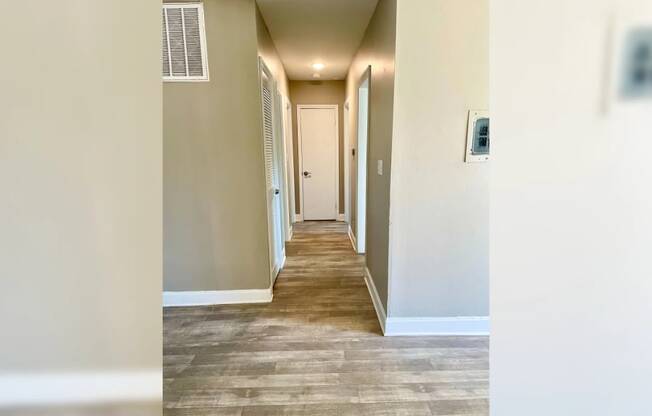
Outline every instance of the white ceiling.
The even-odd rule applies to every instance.
[[[313,80],[313,72],[320,72],[321,80],[344,79],[352,59],[360,43],[378,0],[256,0],[286,70],[288,78],[292,80]],[[310,66],[316,62],[322,62],[326,67],[320,71],[316,71]]]

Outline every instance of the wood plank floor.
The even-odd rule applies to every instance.
[[[276,282],[273,302],[268,304],[230,305],[164,309],[164,414],[170,416],[235,415],[239,416],[312,415],[403,415],[407,416],[434,415],[488,415],[488,337],[383,337],[363,277],[364,259],[354,253],[348,238],[346,224],[334,222],[306,222],[295,225],[293,240],[286,246],[287,262]]]

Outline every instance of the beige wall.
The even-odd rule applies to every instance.
[[[344,214],[344,142],[343,133],[344,129],[343,114],[343,109],[345,98],[345,81],[334,81],[290,81],[290,98],[292,105],[292,112],[293,148],[295,164],[294,165],[295,189],[295,210],[298,215],[300,212],[300,196],[299,184],[301,179],[299,169],[299,157],[297,120],[297,105],[306,104],[331,104],[338,105],[339,147],[339,212]]]
[[[357,90],[360,79],[367,67],[371,64],[370,103],[369,111],[370,115],[368,153],[367,217],[366,260],[383,305],[387,308],[388,284],[389,199],[390,192],[392,132],[394,92],[394,61],[396,29],[396,0],[380,0],[349,70],[346,82],[346,97],[350,106],[349,130],[352,143],[357,143]],[[384,160],[384,172],[382,176],[376,174],[376,160]],[[354,178],[356,174],[356,166],[354,161],[351,172]],[[356,206],[355,198],[352,198],[352,207]],[[356,194],[352,188],[352,197]]]
[[[489,77],[488,53],[489,17],[487,0],[411,0],[398,2],[396,61],[396,82],[391,209],[391,258],[389,315],[394,316],[488,316],[488,253],[489,163],[466,164],[464,160],[468,109],[488,109]]]
[[[272,73],[276,82],[277,88],[282,96],[289,97],[289,89],[288,80],[284,68],[277,51],[270,34],[257,5],[256,6],[256,24],[258,48],[258,53]]]
[[[7,58],[0,68],[0,236],[0,325],[2,329],[0,372],[76,373],[82,371],[122,371],[132,369],[161,369],[161,204],[162,192],[160,2],[137,2],[126,0],[91,2],[63,0],[54,2],[4,2],[3,11],[8,17],[0,27],[0,47]]]
[[[261,106],[258,75],[256,7],[253,0],[204,0],[210,82],[180,83],[164,83],[164,211],[164,289],[169,291],[194,290],[259,289],[269,287],[270,280],[261,119]]]

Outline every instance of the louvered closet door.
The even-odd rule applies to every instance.
[[[275,185],[274,180],[275,176],[274,155],[273,127],[272,108],[272,95],[267,80],[263,84],[263,110],[264,132],[264,148],[265,166],[267,186],[268,190],[271,190]]]
[[[262,97],[263,103],[264,156],[265,162],[266,183],[268,195],[268,204],[269,226],[271,247],[272,265],[274,276],[278,273],[282,263],[283,253],[283,248],[280,188],[280,180],[278,170],[276,154],[276,146],[274,134],[274,120],[272,83],[266,74],[263,73]]]

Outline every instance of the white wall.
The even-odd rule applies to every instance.
[[[404,0],[398,2],[397,18],[396,69],[392,155],[391,210],[390,289],[389,315],[393,317],[425,317],[488,316],[488,238],[489,164],[464,164],[467,117],[469,109],[488,109],[488,46],[489,20],[487,0]]]
[[[646,17],[652,28],[652,6],[648,0],[607,1],[601,0],[526,2],[518,0],[491,1],[491,99],[493,148],[491,199],[491,413],[503,416],[574,415],[617,415],[640,416],[650,414],[650,376],[652,372],[652,261],[652,164],[649,159],[651,104],[637,110],[620,106],[603,112],[607,63],[611,60],[610,37],[617,14]]]

